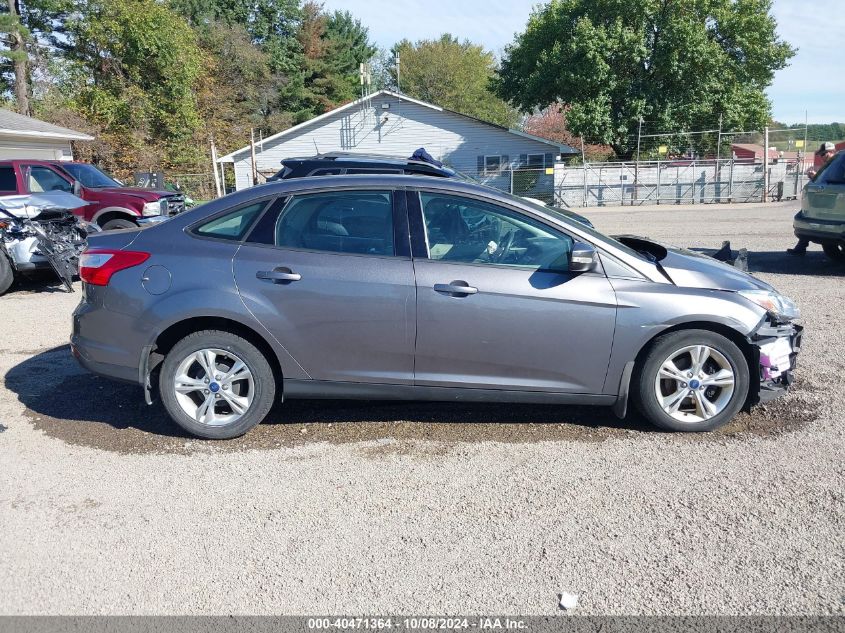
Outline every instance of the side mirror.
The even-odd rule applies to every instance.
[[[74,180],[72,187],[72,194],[78,197],[80,197],[83,191],[82,183],[78,180]]]
[[[598,261],[598,256],[594,247],[588,244],[579,242],[574,242],[570,255],[568,268],[570,272],[575,272],[579,273],[592,271],[596,268]]]

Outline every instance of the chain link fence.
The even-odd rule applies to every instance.
[[[646,161],[638,163],[606,163],[556,167],[554,182],[554,203],[565,207],[736,202],[761,202],[764,198],[765,170],[768,170],[768,201],[798,198],[806,180],[802,160],[777,160],[768,165],[740,159],[702,160]]]
[[[208,201],[217,197],[215,188],[214,173],[190,173],[188,174],[167,174],[165,180],[165,187],[169,189],[179,190],[198,203]]]

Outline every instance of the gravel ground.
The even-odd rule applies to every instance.
[[[31,282],[0,299],[4,335],[0,344],[0,484],[0,614],[143,614],[480,613],[555,614],[560,591],[580,594],[578,614],[845,614],[845,519],[842,322],[845,317],[845,267],[830,264],[816,247],[803,259],[786,258],[795,203],[756,205],[590,210],[586,213],[603,231],[639,233],[685,245],[716,248],[725,236],[750,250],[750,269],[799,302],[807,329],[797,385],[785,399],[742,415],[724,430],[706,436],[657,433],[635,417],[620,423],[604,408],[428,404],[297,402],[276,409],[268,422],[238,441],[211,443],[185,437],[167,423],[160,409],[144,407],[139,389],[93,377],[77,367],[66,348],[70,313],[80,296]]]

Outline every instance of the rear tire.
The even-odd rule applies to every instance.
[[[662,428],[675,431],[697,432],[713,430],[729,422],[743,406],[748,396],[750,380],[747,360],[738,346],[722,335],[706,330],[684,330],[666,334],[656,340],[638,368],[636,375],[636,404],[648,421]]]
[[[120,229],[133,228],[137,228],[137,224],[129,220],[117,218],[107,221],[102,227],[103,231],[116,230]]]
[[[841,262],[845,261],[845,243],[840,242],[838,243],[827,243],[822,245],[823,250],[827,257],[836,262]]]
[[[239,336],[226,331],[206,330],[187,335],[166,354],[159,377],[159,390],[162,403],[173,420],[190,434],[209,439],[227,439],[241,436],[265,418],[274,402],[276,386],[274,373],[265,355],[250,342]],[[210,377],[206,368],[212,365]]]
[[[4,252],[0,251],[0,295],[3,295],[11,286],[14,281],[14,273],[11,262],[8,257]]]

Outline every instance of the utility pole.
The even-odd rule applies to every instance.
[[[396,80],[396,84],[397,92],[401,94],[400,79],[400,55],[397,49],[395,56],[395,60]]]
[[[635,167],[634,195],[631,202],[633,207],[635,197],[638,198],[638,177],[640,157],[641,135],[643,120],[642,115],[639,118],[638,130],[637,151]]]
[[[804,141],[804,145],[802,155],[802,163],[801,172],[802,176],[805,174],[807,169],[806,164],[806,160],[808,148],[808,112],[809,111],[805,110],[805,124]]]
[[[719,128],[717,140],[717,165],[720,158],[720,152],[722,136],[723,115],[720,114],[719,121]]]
[[[587,165],[586,161],[585,154],[584,140],[582,135],[580,140],[581,144],[582,167],[583,183],[583,206],[586,207],[588,199],[587,174]]]
[[[217,163],[217,153],[213,135],[212,135],[210,139],[210,144],[212,165],[214,174],[214,180],[216,195],[219,199],[222,195],[220,177],[218,172]]]
[[[768,202],[769,176],[769,162],[768,158],[769,150],[769,127],[766,125],[764,132],[764,143],[763,168],[764,166],[763,174],[764,178],[763,183],[763,187],[762,202]]]
[[[251,137],[250,141],[251,157],[251,163],[252,181],[253,185],[258,185],[258,173],[256,161],[255,142],[254,128],[251,128]]]
[[[716,176],[717,184],[717,198],[720,203],[722,198],[721,181],[721,175],[720,154],[722,135],[723,115],[720,113],[719,122],[719,127],[717,139],[717,145],[716,166],[714,172]]]

